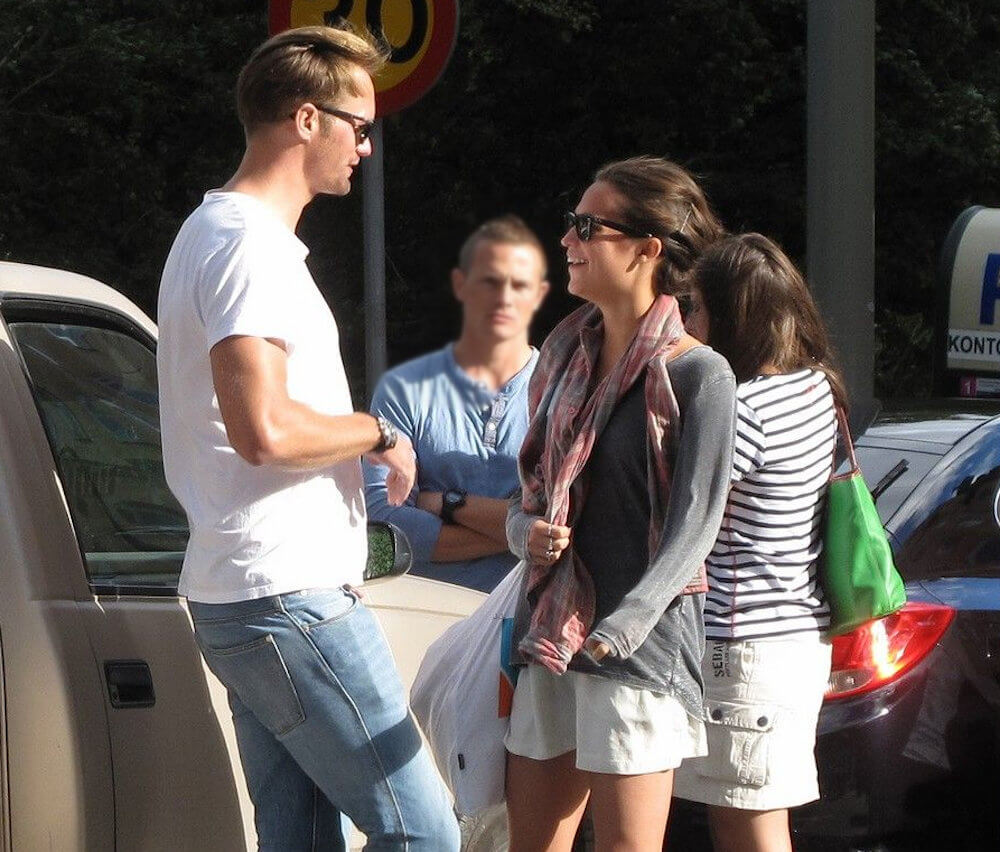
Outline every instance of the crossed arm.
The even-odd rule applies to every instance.
[[[508,500],[471,494],[466,495],[466,504],[453,512],[454,525],[443,524],[431,555],[431,560],[437,562],[462,561],[495,554],[508,552],[505,528]],[[418,494],[417,507],[438,516],[441,514],[442,492],[423,491]]]

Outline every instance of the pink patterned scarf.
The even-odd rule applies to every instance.
[[[604,336],[603,318],[597,306],[584,305],[561,322],[546,339],[529,386],[529,427],[519,456],[524,511],[555,524],[573,526],[586,497],[586,478],[581,476],[596,442],[617,404],[639,377],[645,373],[648,447],[648,483],[651,511],[649,534],[650,559],[658,546],[671,485],[671,466],[678,436],[672,431],[680,415],[666,367],[685,331],[675,298],[660,294],[642,318],[633,340],[610,373],[592,389],[591,384]],[[556,673],[563,673],[573,655],[580,650],[593,625],[595,602],[594,583],[571,543],[554,565],[531,564],[526,589],[532,608],[530,628],[518,650]],[[684,591],[688,593],[707,591],[704,566]]]

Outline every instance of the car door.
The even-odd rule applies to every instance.
[[[193,640],[188,614],[175,589],[188,531],[183,513],[164,483],[160,450],[154,340],[141,322],[113,308],[56,299],[6,299],[1,307],[7,334],[30,384],[36,425],[44,429],[75,545],[64,552],[60,582],[64,614],[80,628],[64,640],[73,645],[74,667],[86,669],[99,687],[104,732],[113,776],[114,847],[119,850],[244,849],[254,841],[248,799],[239,768],[224,692],[205,670]]]
[[[997,810],[995,792],[1000,783],[1000,543],[1000,532],[995,511],[1000,485],[1000,433],[995,422],[984,426],[955,446],[901,508],[898,526],[902,543],[895,557],[912,599],[944,604],[956,610],[954,620],[941,645],[949,662],[931,669],[903,755],[940,771],[923,782],[921,792],[941,816],[946,816],[955,848],[993,848],[1000,833],[1000,814]],[[933,818],[935,810],[925,809]]]
[[[0,687],[0,849],[106,849],[114,847],[114,804],[111,760],[102,688],[85,629],[65,567],[79,558],[52,470],[51,456],[35,411],[22,366],[0,322]]]

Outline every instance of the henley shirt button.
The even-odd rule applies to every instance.
[[[768,722],[768,718],[765,716],[760,716],[757,721],[758,726],[762,728],[766,726]]]

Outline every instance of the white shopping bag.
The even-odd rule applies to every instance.
[[[471,815],[504,802],[505,754],[503,740],[507,731],[516,673],[510,662],[515,610],[523,589],[526,567],[521,561],[501,582],[472,614],[449,628],[428,648],[411,689],[410,700],[413,712],[425,735],[439,770],[455,799],[455,810],[461,815]]]

